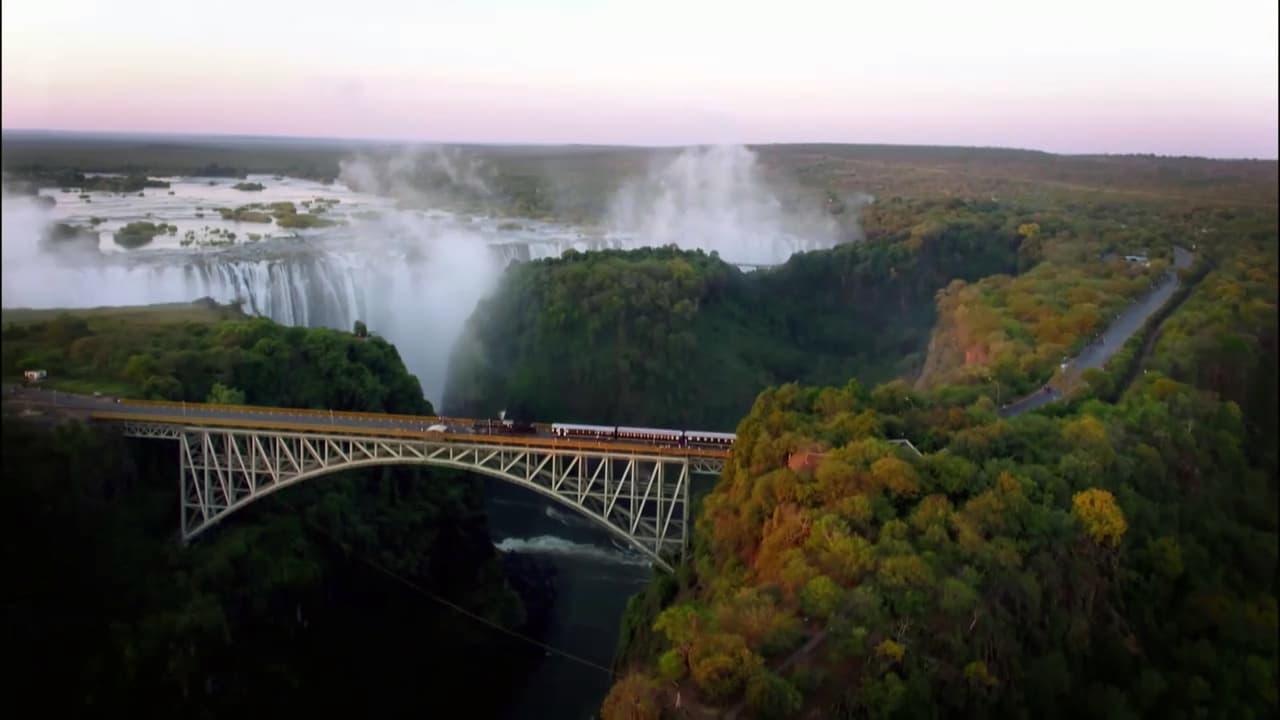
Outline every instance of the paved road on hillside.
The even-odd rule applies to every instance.
[[[1154,287],[1123,310],[1104,331],[1075,357],[1065,363],[1062,379],[1070,383],[1078,380],[1081,374],[1089,369],[1103,367],[1108,360],[1118,352],[1131,337],[1141,330],[1149,318],[1161,308],[1178,289],[1180,282],[1176,270],[1189,268],[1194,258],[1192,253],[1180,247],[1174,247],[1174,268]],[[1001,417],[1013,417],[1063,398],[1059,388],[1047,386],[1003,407],[1000,411]]]

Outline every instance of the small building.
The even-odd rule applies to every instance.
[[[24,377],[27,382],[39,382],[47,377],[47,372],[42,369],[37,370],[24,370]]]

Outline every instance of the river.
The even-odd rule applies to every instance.
[[[629,597],[645,587],[653,571],[647,558],[620,546],[609,533],[577,513],[535,493],[495,479],[486,479],[486,509],[495,546],[502,552],[528,554],[539,562],[554,595],[545,627],[537,640],[601,667],[610,668],[617,645],[620,621]],[[508,720],[556,719],[561,720],[584,720],[595,717],[612,681],[608,673],[548,651],[522,685],[506,690],[512,695]]]

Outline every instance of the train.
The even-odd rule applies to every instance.
[[[505,419],[492,419],[480,420],[473,423],[472,430],[479,434],[536,434],[537,429],[534,423]]]
[[[637,440],[661,445],[682,447],[697,446],[727,448],[732,447],[736,438],[736,434],[720,432],[620,426],[606,426],[563,423],[553,423],[550,428],[554,436],[564,438],[580,438],[600,440]]]
[[[731,448],[736,440],[736,434],[709,431],[638,427],[615,425],[609,426],[566,423],[554,423],[550,425],[509,418],[504,411],[497,419],[487,419],[471,421],[470,430],[478,434],[527,435],[550,435],[558,438],[609,441],[629,440],[653,444],[666,447],[698,447]]]

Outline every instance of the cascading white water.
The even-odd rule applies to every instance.
[[[3,306],[40,308],[137,305],[189,301],[206,296],[221,302],[240,301],[244,310],[285,324],[350,330],[358,319],[395,344],[408,368],[417,375],[428,398],[438,401],[442,394],[449,353],[475,303],[493,287],[500,266],[498,257],[479,236],[454,227],[420,223],[407,213],[351,225],[341,238],[310,238],[305,241],[239,246],[217,251],[166,251],[89,256],[43,251],[38,241],[49,218],[29,200],[5,198],[4,215]]]
[[[753,153],[741,147],[689,149],[657,165],[647,177],[624,186],[616,195],[607,233],[589,233],[580,228],[529,219],[513,224],[494,217],[466,217],[443,211],[399,210],[386,198],[293,178],[251,177],[269,187],[251,196],[234,190],[226,179],[173,178],[173,192],[148,190],[143,196],[96,194],[91,202],[53,188],[43,192],[58,203],[52,211],[27,198],[4,197],[3,307],[90,307],[185,302],[208,296],[220,302],[241,301],[245,310],[285,324],[351,329],[357,319],[396,345],[408,369],[417,375],[428,398],[438,402],[442,396],[449,355],[476,303],[493,288],[502,267],[511,262],[559,256],[563,251],[668,245],[718,251],[728,262],[780,264],[795,251],[831,246],[837,237],[831,218],[782,203],[764,181]],[[212,209],[252,202],[307,202],[318,196],[341,198],[331,213],[347,224],[287,240],[276,226],[223,221]],[[99,218],[101,252],[54,252],[40,240],[51,221],[87,226],[91,218]],[[144,250],[124,251],[111,241],[112,233],[129,222],[145,219],[179,225],[178,234],[160,237]],[[207,232],[210,226],[236,232],[241,241],[227,248],[183,247],[176,242],[190,230]],[[245,243],[250,233],[270,231],[266,241]],[[486,188],[471,182],[470,189],[478,193]]]

